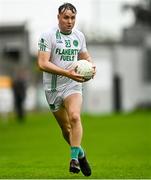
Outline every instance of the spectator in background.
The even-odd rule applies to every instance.
[[[25,72],[21,70],[19,70],[16,75],[16,76],[13,81],[12,86],[14,97],[14,104],[15,110],[17,117],[17,118],[19,122],[23,122],[25,118],[25,114],[24,103],[26,96],[26,79]]]

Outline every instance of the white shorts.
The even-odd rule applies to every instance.
[[[82,94],[82,88],[81,84],[77,85],[77,84],[75,85],[71,87],[72,86],[67,86],[61,90],[52,91],[50,90],[45,90],[45,93],[47,101],[49,105],[51,111],[54,112],[58,111],[63,104],[64,99],[70,95],[73,94],[77,93]]]

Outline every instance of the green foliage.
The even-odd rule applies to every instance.
[[[86,151],[89,160],[92,166],[93,173],[91,177],[92,179],[96,178],[107,179],[117,178],[131,179],[136,178],[140,179],[151,178],[151,146],[150,142],[151,136],[151,112],[136,112],[128,114],[120,114],[106,115],[104,116],[83,114],[82,119],[84,131],[83,141],[82,145]],[[55,120],[49,112],[38,112],[36,113],[29,113],[27,116],[26,122],[22,124],[17,123],[13,115],[9,117],[9,122],[5,124],[0,120],[0,178],[22,178],[20,179],[31,178],[44,179],[51,178],[60,179],[58,178],[78,179],[85,178],[81,173],[77,175],[73,175],[68,172],[70,157],[70,149],[63,139],[59,128]]]

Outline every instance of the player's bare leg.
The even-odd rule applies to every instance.
[[[77,130],[74,131],[75,135],[74,140],[72,137],[72,128],[70,128],[75,125],[74,124],[73,122],[71,127],[71,124],[69,118],[69,117],[65,108],[65,107],[62,106],[57,112],[53,112],[54,115],[62,131],[62,133],[65,139],[68,143],[70,146],[72,140],[72,145],[79,145],[77,146],[71,146],[73,147],[77,147],[79,151],[78,157],[78,161],[73,159],[70,163],[71,172],[78,173],[80,170],[81,167],[81,170],[85,176],[87,176],[91,175],[91,170],[84,153],[82,148],[80,147],[82,136],[82,130],[81,119],[80,121],[80,125],[77,126],[73,127],[75,128],[78,127],[77,129],[79,129],[79,127],[80,126],[80,131],[81,131],[80,135],[77,136]],[[82,103],[82,99],[78,102],[79,104],[75,106],[80,108],[80,107]],[[76,137],[78,137],[78,140],[76,140]],[[79,99],[76,97],[75,95],[76,99]],[[80,165],[80,169],[79,166],[79,164]],[[73,143],[76,142],[75,144]],[[72,107],[71,105],[70,107]],[[79,111],[80,113],[80,110]]]
[[[82,98],[81,94],[77,94],[79,93],[71,95],[70,96],[66,98],[64,104],[68,114],[70,123],[71,125],[71,134],[70,138],[71,148],[71,153],[73,147],[73,152],[76,151],[77,151],[77,155],[73,153],[74,157],[73,155],[71,162],[70,163],[70,172],[78,173],[79,172],[78,169],[79,165],[82,172],[85,176],[90,176],[91,174],[91,169],[84,152],[80,145],[81,145],[81,143],[83,131],[82,127],[80,113],[81,115]]]
[[[71,126],[69,120],[68,115],[65,108],[63,107],[61,107],[57,112],[53,112],[53,114],[55,117],[62,131],[63,136],[65,140],[66,140],[69,145],[70,145],[71,128]]]
[[[73,94],[67,97],[64,102],[65,108],[66,108],[69,119],[71,126],[71,135],[72,135],[70,140],[71,146],[78,147],[80,146],[82,137],[83,130],[82,129],[81,119],[80,117],[82,102],[82,98],[81,94],[77,93],[75,94]]]
[[[71,127],[71,134],[70,138],[71,152],[70,170],[70,172],[77,173],[79,173],[80,169],[79,160],[78,162],[78,157],[80,149],[80,146],[82,138],[83,131],[81,121],[80,115],[81,111],[82,102],[82,98],[81,94],[77,93],[76,93],[67,97],[64,101],[64,105],[66,109],[69,119],[69,120]]]
[[[74,121],[74,125],[73,122],[71,126],[71,124],[68,113],[67,112],[66,108],[62,106],[58,111],[54,112],[53,113],[53,114],[55,117],[62,131],[62,133],[65,139],[68,143],[71,146],[72,138],[72,128],[70,127],[74,126],[75,122]],[[77,154],[77,160],[72,160],[70,164],[70,168],[72,168],[71,172],[78,173],[80,170],[80,166],[78,160],[78,152]],[[78,148],[79,148],[81,141],[81,134],[82,134],[81,132],[79,136],[78,134],[78,141],[77,141],[75,136],[74,139],[76,140],[76,144],[72,144],[75,145],[71,147],[77,147]],[[82,128],[81,123],[80,123],[80,132],[83,130],[81,130]],[[79,129],[79,126],[79,125],[75,127],[78,127],[78,129],[76,131]],[[78,132],[74,132],[77,133],[78,133]],[[80,141],[79,139],[80,137]]]

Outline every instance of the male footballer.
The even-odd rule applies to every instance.
[[[80,169],[85,176],[91,176],[91,169],[86,157],[86,155],[81,145],[83,131],[82,127],[80,114],[82,105],[82,83],[86,81],[84,76],[77,74],[72,67],[74,62],[83,59],[92,62],[91,57],[87,50],[86,45],[85,38],[82,32],[76,29],[73,29],[75,24],[77,10],[71,3],[65,3],[58,8],[58,26],[43,33],[40,38],[38,45],[38,64],[39,68],[43,71],[43,81],[46,98],[49,105],[50,109],[58,123],[62,131],[63,137],[68,143],[71,149],[71,159],[69,169],[70,172],[75,173],[79,173]],[[95,66],[94,68],[94,76],[95,74]]]

